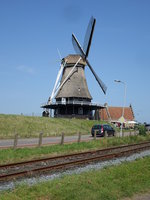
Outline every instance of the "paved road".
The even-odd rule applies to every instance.
[[[23,147],[30,146],[28,147],[32,146],[30,147],[38,146],[39,140],[39,138],[28,138],[26,139],[18,139],[17,147]],[[43,137],[42,141],[42,145],[59,144],[60,144],[61,140],[61,136],[57,137]],[[0,140],[0,148],[4,148],[13,147],[14,143],[14,139],[6,139],[2,140],[4,139]],[[74,135],[76,136],[65,136],[64,143],[68,143],[77,142],[78,140],[78,135]],[[82,135],[81,140],[82,141],[89,141],[93,139],[93,137],[89,134],[87,135]],[[134,135],[134,133],[131,133],[133,134],[127,132],[123,135],[127,136],[130,135]],[[119,135],[119,133],[116,133],[117,138]],[[101,139],[99,136],[98,139]]]
[[[18,142],[17,147],[33,146],[37,146],[39,142],[39,138],[29,138],[25,139],[18,139]],[[61,137],[43,137],[42,141],[42,145],[55,144],[60,144],[61,140]],[[4,148],[13,147],[14,143],[14,139],[6,139],[8,140],[3,139],[1,140],[0,141],[0,148]],[[64,140],[64,144],[65,143],[77,142],[78,140],[78,135],[74,135],[76,136],[65,136]],[[86,135],[82,135],[81,140],[84,141],[92,140],[93,139],[90,134]]]

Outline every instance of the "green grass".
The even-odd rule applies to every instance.
[[[92,125],[99,123],[104,123],[103,121],[99,122],[100,121],[90,120],[73,119],[55,118],[35,117],[24,116],[18,115],[8,115],[0,114],[0,139],[10,138],[14,138],[15,133],[19,133],[19,137],[25,138],[30,137],[38,137],[41,130],[44,134],[44,136],[57,136],[62,134],[63,131],[66,135],[72,135],[76,134],[80,132],[83,134],[87,134],[90,133],[90,132]]]
[[[94,140],[92,141],[86,142],[76,143],[61,145],[56,145],[46,146],[38,148],[34,148],[12,149],[13,148],[5,149],[0,149],[0,164],[15,162],[37,158],[49,156],[56,155],[66,154],[76,152],[87,151],[91,149],[98,149],[115,146],[126,144],[129,144],[141,142],[146,140],[150,140],[150,135],[146,135],[148,136],[133,136],[121,138],[115,137],[105,138],[101,138],[95,141]]]
[[[62,178],[51,181],[44,182],[33,186],[21,185],[23,186],[17,186],[14,190],[10,191],[2,192],[0,198],[2,200],[13,200],[11,199],[20,200],[46,200],[91,200],[113,200],[122,199],[126,197],[130,197],[138,193],[142,193],[146,192],[150,190],[150,156],[142,159],[135,161],[131,163],[125,163],[118,166],[114,166],[106,168],[102,170],[93,170],[89,172],[85,172],[81,174],[64,176]]]

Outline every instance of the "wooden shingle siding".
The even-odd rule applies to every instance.
[[[56,98],[56,100],[60,98],[71,98],[71,97],[88,99],[91,100],[92,98],[90,92],[89,92],[86,80],[84,71],[85,65],[86,64],[81,58],[81,60],[75,68],[71,75],[66,81],[62,87],[57,94],[55,98]],[[75,64],[78,60],[79,59],[79,55],[70,55],[63,59],[67,60],[67,64],[64,68],[62,76],[61,83],[60,84],[64,81],[67,76],[72,69]]]

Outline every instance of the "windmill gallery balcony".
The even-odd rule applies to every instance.
[[[54,109],[54,117],[72,117],[83,118],[87,118],[91,119],[93,115],[92,116],[92,111],[95,110],[104,108],[104,106],[100,104],[94,103],[90,103],[92,102],[83,100],[85,101],[75,100],[76,99],[72,100],[66,100],[68,101],[63,100],[54,102],[47,104],[46,103],[41,105],[42,108],[49,109]]]

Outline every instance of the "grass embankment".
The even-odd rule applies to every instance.
[[[0,114],[0,139],[9,138],[14,138],[15,133],[18,133],[20,137],[24,138],[29,137],[38,137],[41,130],[44,134],[44,136],[57,136],[62,134],[63,131],[66,135],[73,135],[79,133],[79,130],[82,134],[86,134],[90,133],[90,132],[92,125],[99,123],[103,123],[102,121],[100,122],[93,120],[70,119],[58,118],[53,118],[37,117],[33,117],[17,115],[8,115]]]
[[[99,199],[100,200],[113,200],[122,199],[126,197],[130,197],[136,193],[142,193],[146,192],[150,190],[150,157],[148,157],[143,159],[137,160],[131,163],[125,163],[118,166],[109,167],[102,170],[93,170],[89,172],[85,172],[81,174],[75,175],[71,175],[65,176],[60,179],[56,179],[52,181],[49,181],[32,186],[23,185],[17,187],[12,191],[2,192],[0,198],[2,200],[10,200],[14,199],[21,200],[47,199],[52,200],[95,200]]]
[[[129,144],[141,142],[146,140],[150,140],[150,135],[145,135],[147,136],[133,136],[121,138],[116,137],[106,138],[101,138],[95,141],[94,140],[92,141],[86,142],[76,143],[61,145],[54,145],[37,148],[31,148],[15,149],[9,148],[11,149],[0,149],[0,164],[4,164],[13,162],[17,162],[25,160],[33,159],[42,157],[46,157],[54,155],[59,155],[85,151],[91,150],[104,148],[121,145],[125,144]]]

